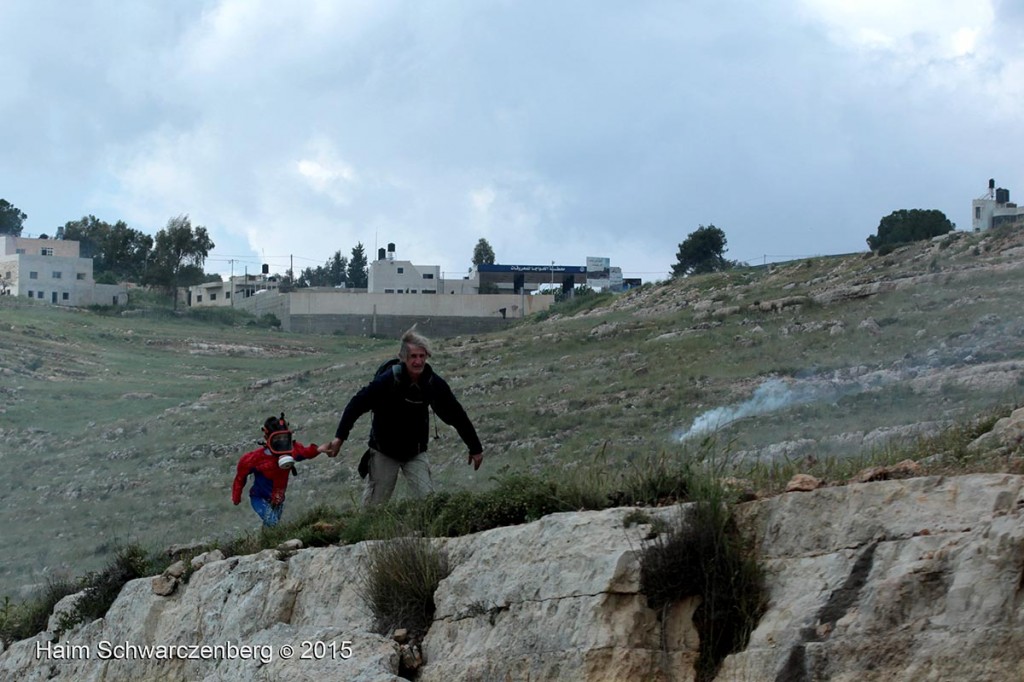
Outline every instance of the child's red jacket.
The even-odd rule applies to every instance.
[[[269,500],[274,506],[283,503],[291,469],[284,469],[278,466],[278,457],[265,448],[265,446],[244,454],[238,461],[237,470],[232,489],[232,502],[239,505],[246,480],[250,474],[254,474],[254,481],[250,489],[249,496]],[[316,444],[305,446],[295,440],[291,455],[297,461],[312,459],[319,455]]]

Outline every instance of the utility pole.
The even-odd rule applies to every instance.
[[[229,284],[228,289],[231,300],[231,307],[234,307],[235,293],[233,278],[233,269],[234,259],[228,259],[231,267],[231,274],[229,277]]]

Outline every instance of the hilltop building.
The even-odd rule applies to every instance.
[[[404,294],[437,294],[442,284],[440,266],[416,265],[409,261],[396,259],[395,243],[388,243],[387,250],[379,248],[377,260],[369,263],[367,293]]]
[[[279,277],[266,274],[252,275],[246,274],[229,277],[228,281],[208,282],[188,287],[188,306],[193,307],[231,307],[237,300],[248,298],[263,292],[278,292],[280,285]]]
[[[568,292],[579,286],[585,285],[594,290],[622,291],[624,283],[621,268],[610,266],[610,258],[588,257],[586,266],[558,265],[553,262],[549,265],[527,265],[483,264],[473,267],[467,279],[475,293],[507,293],[518,294],[542,291],[548,293],[557,291]],[[445,281],[446,289],[453,290],[457,287],[465,287],[465,282],[455,281]]]
[[[120,285],[98,284],[93,279],[93,259],[80,257],[80,242],[71,240],[26,238],[3,234],[0,239],[0,295],[23,296],[57,305],[77,306],[98,305],[123,305],[127,303],[128,294],[126,288]]]
[[[1024,226],[1024,208],[1018,206],[1009,200],[1009,189],[996,188],[994,179],[990,179],[987,194],[972,201],[972,226],[974,232],[979,232],[1007,224]]]
[[[367,289],[311,287],[280,291],[277,277],[258,276],[253,279],[232,278],[227,282],[213,282],[189,287],[188,304],[194,307],[232,306],[260,315],[271,314],[280,319],[283,330],[292,331],[393,337],[415,324],[426,334],[444,336],[498,330],[529,314],[545,310],[553,304],[555,290],[570,291],[583,284],[595,289],[622,290],[624,286],[621,269],[611,267],[608,258],[588,258],[586,266],[482,264],[471,269],[468,275],[458,278],[444,278],[438,265],[422,265],[397,258],[395,243],[389,243],[368,266]]]

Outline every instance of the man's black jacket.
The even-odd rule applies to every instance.
[[[480,454],[483,449],[475,430],[465,411],[452,392],[448,384],[426,364],[417,384],[411,384],[403,363],[400,372],[385,371],[377,376],[350,400],[341,417],[335,436],[346,441],[358,417],[369,411],[373,412],[369,446],[395,460],[404,462],[427,450],[429,439],[429,405],[440,419],[455,428],[469,449],[469,454]]]

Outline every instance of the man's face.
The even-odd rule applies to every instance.
[[[422,372],[426,363],[428,356],[425,350],[421,347],[413,345],[409,345],[405,362],[410,378],[414,381],[418,379]]]

